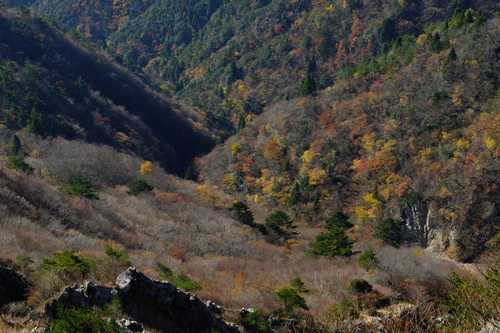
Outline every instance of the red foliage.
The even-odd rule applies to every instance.
[[[475,228],[480,228],[486,225],[487,224],[483,221],[478,221],[476,222],[471,226]]]

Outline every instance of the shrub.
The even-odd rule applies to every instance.
[[[83,197],[90,199],[99,199],[99,195],[92,186],[90,180],[85,176],[81,174],[77,174],[77,175],[71,178],[69,187],[61,187],[60,189],[65,191],[71,195]]]
[[[62,308],[62,305],[58,305],[57,312],[57,318],[46,324],[46,333],[65,333],[70,332],[91,333],[95,332],[104,333],[119,333],[123,331],[118,324],[114,321],[107,322],[106,320],[101,318],[103,314],[102,310],[88,307],[75,310]]]
[[[493,331],[500,329],[500,324],[497,319],[500,318],[500,261],[488,269],[483,275],[484,280],[480,281],[476,279],[468,279],[455,273],[449,279],[454,289],[448,296],[444,303],[446,307],[453,316],[457,330],[464,331],[478,331],[487,326],[492,326]]]
[[[25,162],[23,157],[18,155],[12,155],[14,156],[10,156],[6,164],[9,169],[11,169],[23,172],[27,174],[32,174],[34,170],[33,169],[32,167]]]
[[[371,292],[373,288],[372,285],[365,280],[363,279],[354,279],[349,282],[347,289],[350,292],[358,294],[364,293]]]
[[[359,256],[358,261],[359,266],[367,270],[374,267],[377,263],[377,259],[374,251],[371,247],[366,250]]]
[[[94,266],[92,262],[84,256],[79,254],[75,254],[69,250],[65,250],[58,252],[54,253],[54,259],[43,258],[41,265],[42,268],[47,269],[53,269],[60,270],[68,272],[73,271],[79,272],[82,276],[90,272]]]
[[[110,244],[106,244],[105,247],[105,253],[111,258],[115,259],[120,265],[125,266],[129,266],[133,263],[128,259],[128,255],[124,252],[119,250],[115,250]]]
[[[155,188],[145,180],[141,178],[139,178],[135,180],[129,185],[130,190],[126,192],[128,193],[126,194],[132,195],[136,195],[142,192],[150,192]]]
[[[157,262],[157,267],[160,272],[159,277],[162,279],[167,280],[174,285],[187,291],[197,290],[201,290],[202,286],[197,282],[189,278],[185,273],[181,273],[175,276],[173,270],[169,267],[160,262]]]
[[[256,310],[252,312],[247,312],[243,315],[242,322],[244,328],[246,332],[253,333],[263,333],[267,332],[270,327],[268,320],[268,316],[259,310]]]
[[[33,173],[33,168],[24,161],[24,158],[21,153],[21,144],[19,138],[15,135],[13,135],[12,139],[11,152],[8,160],[6,164],[8,168],[19,171],[29,174]]]
[[[299,295],[295,289],[286,287],[284,287],[276,291],[276,296],[279,301],[283,302],[285,308],[284,311],[285,315],[290,315],[293,313],[293,309],[296,308],[308,309],[305,299]]]

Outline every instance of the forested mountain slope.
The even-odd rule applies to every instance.
[[[470,260],[486,249],[486,242],[496,249],[500,197],[498,191],[500,123],[499,105],[500,51],[496,37],[500,27],[498,18],[488,19],[476,30],[473,22],[454,28],[455,15],[451,22],[435,25],[417,39],[408,37],[397,39],[388,52],[374,61],[391,61],[395,65],[383,75],[360,70],[317,94],[275,104],[240,132],[199,162],[200,179],[221,185],[232,191],[241,191],[256,202],[285,207],[301,216],[304,221],[313,225],[321,221],[322,213],[340,208],[353,215],[359,228],[357,237],[363,238],[385,219],[391,217],[401,221],[407,239],[453,253],[462,260]],[[435,35],[442,35],[438,50],[434,48]],[[407,62],[408,52],[413,55]]]
[[[112,6],[106,2],[58,2],[57,7],[51,2],[34,1],[32,6],[40,13],[45,13],[79,31],[84,39],[87,28],[83,27],[93,24],[100,31],[101,43],[106,43],[108,50],[133,71],[145,74],[155,88],[176,94],[191,105],[201,107],[200,114],[227,132],[227,120],[236,127],[240,120],[260,113],[274,102],[295,96],[302,82],[312,70],[316,87],[325,88],[331,85],[339,78],[349,77],[356,73],[383,73],[400,64],[379,59],[397,38],[418,38],[430,24],[450,19],[457,8],[480,10],[489,18],[500,9],[497,1],[443,0],[386,2],[382,1],[341,0],[319,1],[194,1],[182,2],[162,0],[143,3],[144,11],[137,9],[140,5],[127,1],[113,3],[114,7],[128,8],[128,13],[115,15],[121,18],[122,24],[114,24],[116,19],[101,17],[101,7]],[[58,7],[84,14],[73,16],[57,14],[63,12]],[[414,50],[409,50],[399,63],[405,63],[411,60]],[[86,38],[95,42],[95,35]],[[109,8],[108,12],[117,12]]]
[[[500,86],[500,7],[496,1],[439,0],[409,1],[184,1],[49,1],[11,2],[15,9],[0,9],[0,225],[0,264],[19,271],[35,285],[24,303],[11,303],[1,310],[0,330],[34,325],[33,317],[62,287],[89,279],[108,286],[128,265],[226,306],[225,320],[236,321],[245,332],[265,332],[271,329],[293,332],[376,332],[382,328],[396,332],[472,332],[498,324],[500,266],[494,262],[499,252]],[[181,180],[167,173],[183,174],[194,158],[196,168],[189,168],[191,181]],[[111,309],[93,309],[91,318],[109,318]],[[460,260],[478,264],[467,272],[447,257]],[[52,13],[53,24],[37,13]],[[477,280],[472,279],[477,269],[485,273]],[[67,37],[51,25],[66,29]],[[219,144],[208,154],[216,138]]]
[[[0,83],[3,125],[8,128],[21,129],[44,136],[62,136],[69,139],[81,139],[113,146],[125,151],[159,161],[169,170],[182,175],[194,157],[211,149],[211,140],[208,131],[202,129],[203,125],[197,122],[197,118],[188,119],[189,110],[173,104],[147,87],[144,83],[107,59],[103,54],[93,50],[86,50],[53,28],[43,19],[29,19],[30,12],[19,9],[2,11],[0,15],[0,46],[2,50],[0,57],[1,79]]]

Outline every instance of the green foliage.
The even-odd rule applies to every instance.
[[[25,162],[24,158],[21,154],[21,144],[19,138],[14,134],[12,138],[11,153],[8,159],[6,164],[8,168],[19,171],[29,174],[33,173],[33,168]]]
[[[296,205],[299,201],[301,192],[300,191],[300,184],[297,182],[295,182],[292,187],[290,191],[290,196],[288,200],[287,205],[289,207]]]
[[[335,211],[327,221],[325,227],[329,232],[319,234],[310,244],[310,253],[314,255],[318,255],[330,257],[337,256],[348,256],[352,254],[352,248],[353,242],[349,239],[345,233],[345,231],[353,226],[353,224],[349,222],[349,217],[341,211]]]
[[[132,182],[129,186],[130,190],[126,192],[128,193],[127,194],[135,196],[142,192],[150,192],[155,188],[145,180],[142,178],[138,178]]]
[[[190,165],[186,170],[184,177],[185,180],[195,180],[196,177],[194,171],[193,173],[193,169]]]
[[[80,309],[65,309],[62,305],[58,304],[57,311],[57,318],[46,324],[46,332],[55,333],[66,333],[70,332],[87,333],[119,333],[123,331],[116,322],[112,321],[108,323],[105,319],[101,318],[103,315],[103,311],[96,308],[87,307]]]
[[[253,214],[246,204],[240,201],[235,201],[228,209],[232,214],[233,218],[243,223],[259,230],[262,234],[266,234],[267,231],[264,225],[256,223],[254,220]]]
[[[302,82],[297,93],[297,97],[299,97],[313,94],[316,90],[317,89],[315,81],[313,76],[311,73],[307,73],[305,78]]]
[[[181,273],[175,276],[173,270],[169,267],[160,262],[157,262],[157,268],[160,272],[159,277],[164,280],[167,280],[174,285],[187,291],[197,290],[201,290],[202,286],[197,282],[189,278],[185,273]]]
[[[26,267],[35,262],[33,260],[29,255],[25,254],[20,254],[16,256],[16,260],[18,264],[22,267]]]
[[[105,252],[109,257],[114,258],[122,265],[125,266],[129,266],[132,264],[128,257],[128,256],[125,252],[118,250],[113,249],[113,248],[110,244],[106,244],[105,247]]]
[[[346,299],[342,301],[343,302],[333,304],[331,308],[330,308],[327,315],[333,319],[335,319],[339,318],[343,319],[349,316],[354,316],[356,315],[356,311],[355,307],[350,300]]]
[[[466,278],[455,273],[448,279],[451,283],[454,289],[448,296],[444,303],[445,307],[450,311],[455,327],[457,331],[469,331],[467,332],[479,331],[487,325],[492,325],[497,329],[499,328],[497,320],[500,316],[500,260],[497,263],[488,268],[484,274],[482,280]]]
[[[81,174],[78,174],[70,179],[70,187],[61,187],[60,189],[65,191],[71,195],[78,196],[90,199],[99,199],[99,195],[92,186],[89,178]]]
[[[252,225],[255,223],[254,220],[253,214],[250,210],[246,204],[240,201],[236,201],[227,209],[234,214],[235,218],[236,219],[241,222],[248,225]]]
[[[444,70],[450,63],[451,63],[458,59],[456,52],[454,47],[451,47],[450,51],[442,66]]]
[[[19,5],[15,7],[17,8],[16,9],[21,15],[26,17],[30,15],[31,13],[31,9],[24,5]]]
[[[248,312],[243,315],[242,322],[244,328],[246,332],[253,333],[266,333],[270,327],[269,320],[269,316],[259,310],[256,310],[252,312]]]
[[[265,221],[265,225],[275,231],[279,234],[285,236],[289,236],[294,228],[297,228],[293,224],[293,219],[283,211],[279,210],[266,217]]]
[[[430,35],[429,39],[430,39],[428,50],[432,52],[439,52],[443,49],[445,45],[444,44],[441,40],[439,32],[434,33],[436,34]]]
[[[302,292],[304,287],[305,283],[300,277],[297,277],[292,280],[291,286],[293,287],[300,293]]]
[[[195,281],[190,279],[187,275],[181,272],[181,273],[177,275],[177,277],[172,278],[170,282],[178,287],[183,289],[187,291],[200,290],[202,289],[202,287],[199,283]]]
[[[21,143],[19,138],[14,134],[12,137],[11,153],[10,156],[15,156],[20,155],[21,151]]]
[[[308,309],[306,302],[304,298],[300,296],[296,290],[292,288],[284,287],[276,291],[277,300],[283,302],[285,315],[289,315],[293,314],[293,309],[296,308]]]
[[[349,282],[349,283],[347,287],[347,290],[352,293],[359,294],[364,293],[371,292],[373,288],[372,285],[365,280],[363,279],[354,279]]]
[[[54,253],[54,259],[43,258],[41,265],[42,268],[47,269],[54,269],[66,271],[77,271],[84,275],[90,272],[94,266],[92,262],[81,254],[75,254],[70,250],[64,250],[59,252]]]
[[[332,232],[337,229],[340,228],[344,230],[351,229],[354,225],[349,220],[349,216],[341,211],[337,209],[330,217],[327,221],[325,227],[328,230]]]
[[[364,251],[363,251],[361,255],[359,256],[358,261],[359,266],[367,270],[371,269],[372,268],[376,265],[377,261],[376,255],[373,249],[371,247]]]
[[[402,231],[401,226],[399,222],[392,218],[387,218],[381,222],[376,228],[373,235],[374,238],[381,239],[385,245],[390,245],[396,247],[396,248],[400,246],[402,241]]]
[[[25,162],[23,157],[18,155],[14,155],[16,156],[10,156],[6,164],[8,168],[26,173],[27,174],[32,174],[34,170],[33,169],[30,165]]]
[[[37,67],[31,64],[26,64],[24,71],[31,79],[38,82],[40,80],[41,76],[40,69]]]
[[[169,267],[160,262],[157,262],[157,268],[160,272],[159,277],[162,279],[167,280],[173,277],[174,273],[172,269]]]

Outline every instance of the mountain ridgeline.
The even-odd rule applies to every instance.
[[[22,129],[44,136],[61,136],[67,139],[80,139],[113,146],[120,150],[160,162],[169,171],[182,175],[195,157],[207,152],[212,147],[212,141],[207,130],[203,130],[201,124],[194,119],[189,119],[187,109],[177,105],[148,88],[143,82],[107,59],[103,53],[84,48],[52,28],[48,22],[41,18],[32,19],[29,12],[5,10],[0,13],[0,46],[2,50],[0,61],[1,81],[0,85],[3,123],[7,128]]]

